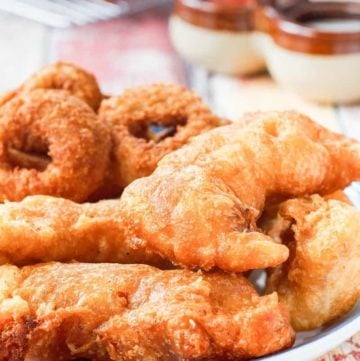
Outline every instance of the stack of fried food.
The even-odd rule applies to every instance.
[[[297,330],[309,330],[327,324],[350,310],[358,300],[360,289],[360,214],[341,191],[353,181],[360,180],[360,144],[323,128],[308,118],[294,112],[247,114],[240,123],[230,124],[214,115],[194,93],[174,85],[153,85],[128,90],[118,97],[103,97],[93,76],[70,64],[59,63],[43,69],[18,88],[0,97],[0,201],[0,309],[0,360],[67,360],[84,359],[98,361],[247,360],[291,347]],[[260,296],[245,275],[253,269],[267,269],[268,277],[265,295]]]

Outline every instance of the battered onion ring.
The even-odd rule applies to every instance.
[[[113,146],[112,156],[113,162],[111,171],[114,176],[113,182],[121,189],[126,186],[134,180],[151,174],[159,161],[163,156],[187,143],[191,137],[218,126],[227,122],[214,115],[196,94],[180,86],[169,84],[156,84],[126,90],[120,97],[113,97],[103,101],[99,111],[99,118],[111,127]],[[163,132],[152,136],[150,128],[153,124],[166,127]]]
[[[97,82],[93,75],[78,67],[68,63],[62,62],[57,62],[57,63],[47,66],[34,74],[27,80],[23,84],[18,91],[20,92],[38,89],[57,89],[69,91],[74,96],[83,100],[97,112],[102,99],[103,98]]]
[[[40,90],[19,94],[0,108],[0,201],[8,200],[18,201],[29,195],[40,194],[59,196],[76,201],[84,201],[102,182],[108,165],[110,149],[110,135],[107,126],[100,122],[98,118],[88,105],[65,92],[57,90]]]

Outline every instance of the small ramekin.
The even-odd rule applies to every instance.
[[[255,73],[265,68],[264,58],[259,47],[260,39],[263,35],[255,30],[255,14],[256,0],[249,0],[243,5],[220,5],[216,2],[203,0],[176,0],[173,14],[170,20],[170,33],[172,41],[177,51],[188,61],[202,66],[208,70],[234,75],[241,75]]]
[[[329,24],[329,20],[336,19],[346,22],[352,19],[360,22],[360,3],[321,2],[313,3],[302,1],[293,6],[277,11],[267,6],[261,10],[266,30],[270,35],[265,45],[264,52],[267,66],[273,78],[281,85],[299,94],[300,96],[320,102],[333,103],[350,103],[360,100],[360,29],[332,31],[327,29],[315,27],[310,22],[320,22]]]

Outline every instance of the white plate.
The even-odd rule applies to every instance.
[[[321,356],[332,350],[355,334],[360,331],[360,302],[358,302],[354,309],[330,325],[307,332],[298,332],[296,336],[296,341],[294,346],[290,349],[268,356],[257,359],[263,361],[309,361]],[[346,193],[355,205],[360,209],[360,182],[347,189]],[[265,282],[265,274],[256,270],[251,276],[251,280],[254,282],[256,287],[260,292]]]
[[[313,331],[297,333],[295,345],[291,349],[269,356],[258,359],[256,360],[269,361],[306,361],[313,360],[327,353],[352,336],[360,330],[360,303],[358,302],[357,306],[349,313],[330,326],[317,329]]]

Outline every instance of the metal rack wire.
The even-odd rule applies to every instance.
[[[68,27],[74,25],[80,26],[85,24],[108,19],[127,14],[138,12],[149,9],[153,7],[162,5],[172,2],[169,0],[120,0],[116,1],[96,0],[0,0],[0,10],[31,19],[53,27]]]

